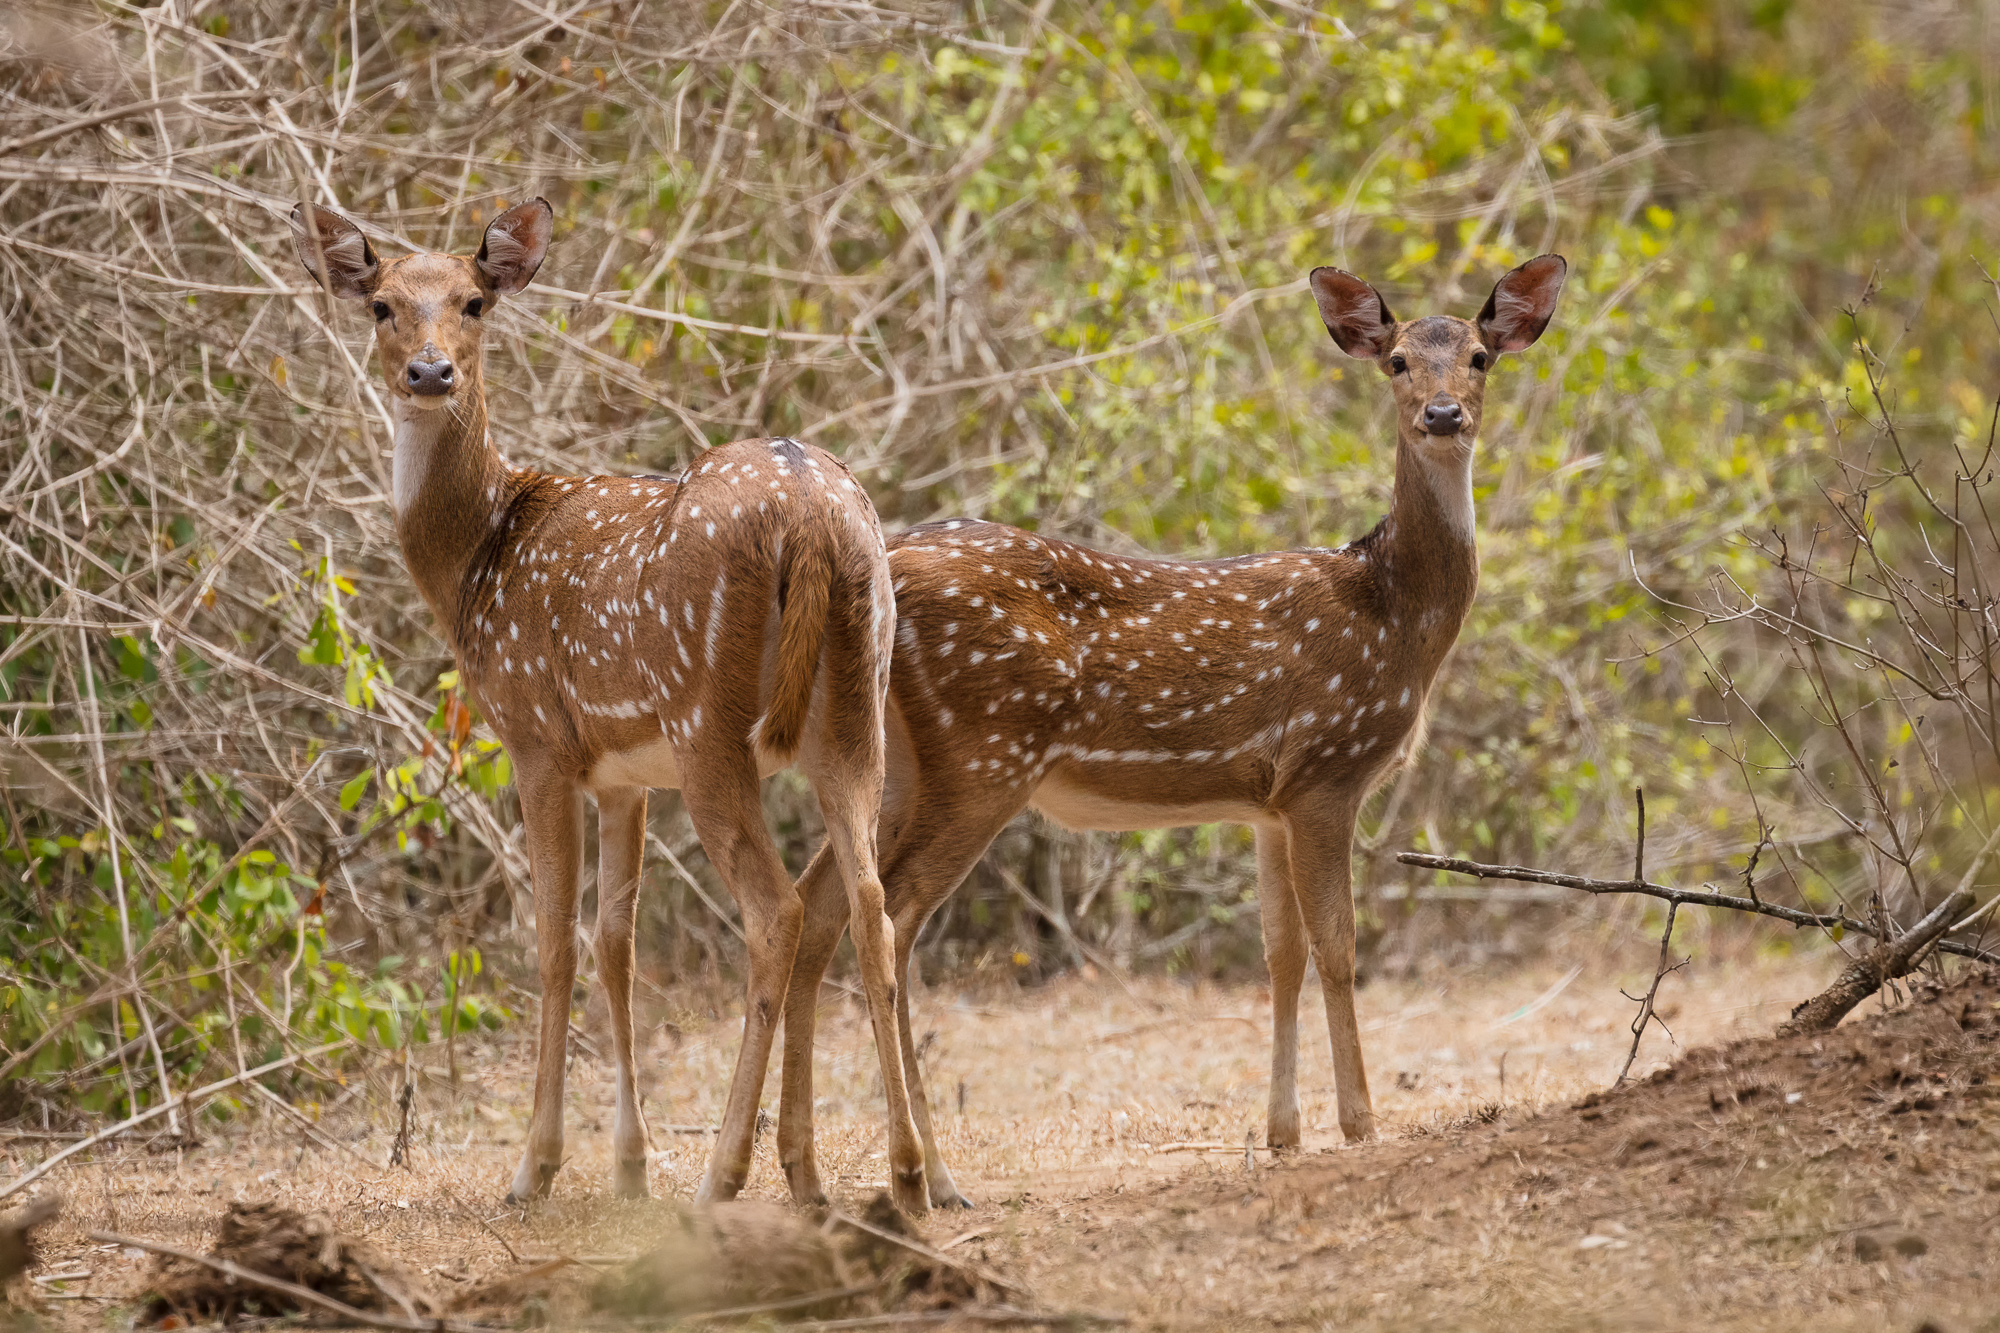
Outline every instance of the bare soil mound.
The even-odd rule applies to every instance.
[[[1918,979],[1903,1004],[1816,1036],[1750,1039],[1696,1051],[1646,1080],[1532,1117],[1491,1112],[1401,1138],[1114,1197],[1099,1196],[1066,1223],[1017,1236],[1017,1260],[1051,1299],[1127,1310],[1165,1326],[1340,1321],[1367,1327],[1486,1327],[1533,1318],[1537,1327],[1865,1327],[1913,1310],[1942,1329],[2000,1327],[2000,1255],[1991,1241],[2000,1218],[2000,969],[1967,970],[1946,986]],[[1065,1273],[1061,1254],[1095,1250],[1093,1271]]]

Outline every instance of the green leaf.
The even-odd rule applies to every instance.
[[[342,811],[351,811],[355,809],[373,777],[373,769],[365,769],[341,787],[338,798]]]

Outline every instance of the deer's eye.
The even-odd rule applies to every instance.
[[[386,303],[378,301],[372,304],[372,312],[375,319],[379,322],[390,319],[392,315],[392,311]]]
[[[1406,359],[1398,353],[1390,358],[1390,365],[1393,373],[1398,374],[1405,373],[1408,368]]]
[[[1484,371],[1488,365],[1488,355],[1483,349],[1474,353],[1471,360],[1472,367],[1477,370]]]
[[[483,298],[474,298],[465,305],[464,311],[465,317],[477,319],[481,317],[483,310]]]

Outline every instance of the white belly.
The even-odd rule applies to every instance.
[[[1270,813],[1246,802],[1221,801],[1187,804],[1117,799],[1052,778],[1036,789],[1028,804],[1064,827],[1076,830],[1129,831],[1224,822],[1259,824],[1271,821]]]
[[[586,785],[595,791],[623,787],[680,788],[681,779],[672,742],[663,737],[636,748],[606,753],[593,765],[586,778]]]
[[[584,785],[594,791],[625,787],[677,789],[683,786],[673,743],[664,736],[637,748],[604,753],[589,770]],[[756,755],[760,780],[789,766],[789,762],[759,748]]]

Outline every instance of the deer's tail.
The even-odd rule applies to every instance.
[[[809,522],[799,525],[785,545],[778,572],[780,612],[776,670],[771,704],[750,735],[753,743],[783,759],[793,759],[802,740],[819,665],[832,598],[834,555],[824,523]]]

